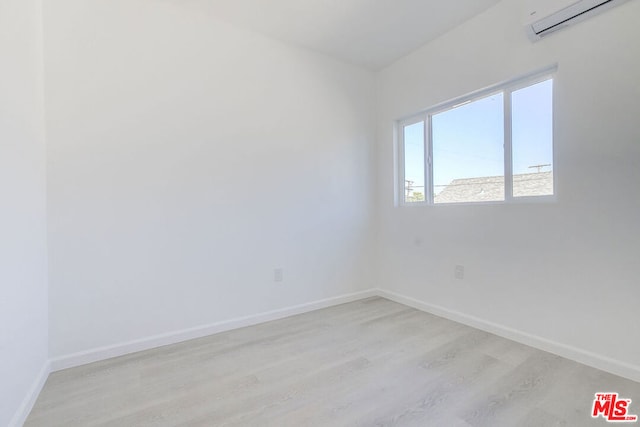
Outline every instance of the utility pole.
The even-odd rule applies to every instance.
[[[413,187],[414,181],[409,180],[405,180],[405,184],[406,192],[405,200],[408,200],[412,191],[413,191]]]

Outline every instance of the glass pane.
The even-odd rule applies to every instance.
[[[404,163],[405,171],[404,175],[405,177],[404,190],[405,203],[425,201],[425,144],[424,131],[425,125],[422,120],[421,122],[404,127]]]
[[[443,112],[432,116],[434,193],[434,203],[447,203],[503,201],[505,192],[504,181],[504,109],[503,94],[499,93]]]
[[[553,141],[552,80],[548,80],[513,92],[512,97],[512,126],[513,192],[513,197],[553,195]]]

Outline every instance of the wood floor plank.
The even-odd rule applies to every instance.
[[[376,297],[279,320],[53,373],[48,380],[25,425],[29,427],[118,426],[448,426],[456,427],[507,426],[578,426],[603,425],[603,421],[590,418],[591,406],[595,392],[615,391],[640,403],[640,384],[463,325]]]

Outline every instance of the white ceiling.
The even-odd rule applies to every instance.
[[[385,67],[415,49],[496,4],[500,0],[190,0],[224,21],[293,44],[311,49],[375,70]]]

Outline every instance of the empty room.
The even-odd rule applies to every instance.
[[[513,427],[638,425],[640,399],[640,231],[640,0],[0,0],[0,427],[131,426],[372,426]]]

